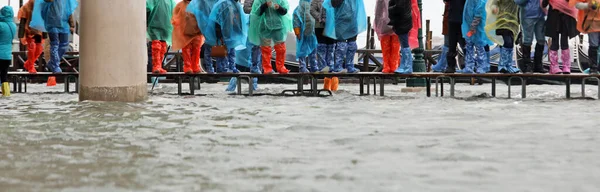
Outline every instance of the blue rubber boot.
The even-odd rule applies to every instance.
[[[347,51],[347,43],[345,42],[339,42],[336,44],[335,53],[335,61],[333,66],[335,66],[330,71],[334,73],[339,73],[343,71],[343,67],[345,62],[345,58]]]
[[[324,72],[324,71],[326,68],[328,73],[329,68],[327,64],[327,45],[325,44],[318,44],[316,51],[317,52],[318,66],[320,72]]]
[[[253,84],[253,89],[254,91],[258,90],[258,78],[252,78]]]
[[[262,66],[261,65],[261,54],[260,47],[258,46],[254,46],[252,47],[251,60],[251,65],[250,72],[254,74],[259,74],[263,73],[261,71]]]
[[[299,73],[309,73],[309,70],[307,69],[306,64],[307,59],[306,57],[304,58],[299,58]]]
[[[501,50],[501,57],[500,62],[501,68],[499,65],[499,71],[502,73],[517,73],[521,71],[513,65],[513,49],[515,48],[504,48],[504,46]]]
[[[345,61],[346,66],[345,66],[348,73],[356,73],[360,72],[360,70],[354,67],[354,59],[357,49],[357,45],[355,41],[353,41],[347,43],[346,62]]]
[[[217,66],[217,73],[226,73],[227,71],[228,66],[228,62],[226,57],[221,57],[223,58],[215,58]]]
[[[404,74],[412,74],[413,72],[413,56],[411,52],[411,48],[402,48],[401,51],[401,56],[402,56],[400,65],[396,71],[395,72],[395,73]]]
[[[49,33],[50,43],[50,54],[51,56],[47,66],[50,71],[54,73],[60,73],[62,72],[59,66],[60,64],[60,60],[61,60],[59,52],[60,46],[59,34],[57,33]]]
[[[485,48],[481,46],[476,46],[475,48],[477,52],[477,56],[475,59],[475,60],[477,64],[476,73],[481,74],[483,74],[489,72],[490,65],[489,60],[489,56],[488,58],[489,53],[485,51]]]
[[[326,73],[330,72],[334,69],[335,57],[335,50],[336,46],[335,44],[331,44],[326,46],[325,57],[326,61],[325,63],[325,67],[321,68],[321,72]]]
[[[474,73],[475,61],[475,47],[473,43],[467,43],[465,51],[465,67],[457,72],[462,73],[470,74]]]
[[[310,53],[306,59],[309,66],[310,72],[314,73],[320,71],[320,67],[318,62],[317,59],[317,51],[315,50],[311,54]]]
[[[204,49],[203,53],[204,53],[203,63],[204,67],[204,70],[209,74],[214,74],[215,72],[213,61],[211,56],[211,47],[207,45],[204,45],[202,48]]]
[[[438,57],[438,59],[437,64],[432,66],[432,71],[435,72],[444,72],[446,68],[448,63],[447,62],[446,58],[448,53],[449,48],[447,46],[443,46],[442,51],[442,52]]]
[[[240,73],[236,66],[235,59],[236,55],[235,54],[235,49],[230,49],[228,50],[227,61],[228,67],[227,72],[230,73]]]
[[[234,77],[230,79],[228,86],[226,89],[226,92],[234,92],[236,90],[237,86],[237,78]]]

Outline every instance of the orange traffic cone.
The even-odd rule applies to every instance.
[[[47,85],[47,86],[52,87],[52,86],[56,86],[56,80],[55,76],[50,76],[49,78],[48,76]]]

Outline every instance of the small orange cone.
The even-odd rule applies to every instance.
[[[50,76],[49,78],[48,76],[47,85],[49,87],[56,86],[56,80],[55,76]]]
[[[337,91],[338,89],[339,82],[339,78],[337,77],[333,77],[331,81],[331,91]]]
[[[326,90],[331,91],[331,78],[329,78],[325,77],[323,83],[324,81],[323,89]]]

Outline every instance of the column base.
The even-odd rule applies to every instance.
[[[147,87],[146,83],[142,83],[142,84],[130,86],[120,87],[104,87],[88,86],[80,85],[79,92],[79,100],[84,101],[88,100],[95,101],[124,102],[144,102],[147,98]]]

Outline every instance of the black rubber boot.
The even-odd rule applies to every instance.
[[[531,61],[531,46],[526,46],[524,45],[520,48],[522,48],[522,62],[524,69],[523,68],[523,73],[533,73],[533,64]]]
[[[457,63],[456,58],[457,53],[455,49],[454,51],[449,51],[447,55],[447,62],[448,64],[444,73],[455,73],[456,71],[456,67]]]
[[[598,74],[598,66],[597,62],[598,56],[598,47],[589,47],[588,51],[589,59],[590,74]]]
[[[540,44],[536,44],[535,48],[533,68],[533,72],[538,73],[546,73],[548,72],[544,69],[542,59],[543,61],[543,56],[544,48],[545,46]]]

